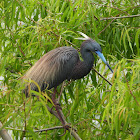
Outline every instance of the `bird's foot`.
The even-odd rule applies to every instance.
[[[71,129],[72,129],[76,132],[78,131],[74,128],[72,128],[70,123],[68,123],[63,126],[64,128],[64,133],[58,136],[62,136],[65,135],[66,131],[66,130]]]
[[[71,129],[73,129],[76,133],[77,131],[77,129],[73,127],[72,127],[70,123],[68,123],[64,125],[64,127],[66,130]]]
[[[54,107],[56,110],[56,108],[60,110],[62,110],[62,108],[59,103],[57,104],[54,105],[56,106],[52,106],[50,111],[51,113]]]
[[[67,131],[70,127],[71,128],[70,124],[66,124],[62,127],[64,127],[64,133],[58,136],[64,136],[66,133],[66,129]]]
[[[68,123],[64,125],[64,128],[67,130],[72,127],[70,125],[72,124]]]
[[[56,103],[55,106],[55,108],[62,110],[62,109],[59,103]]]

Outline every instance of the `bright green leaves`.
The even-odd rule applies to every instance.
[[[139,119],[139,110],[140,94],[139,90],[140,76],[140,56],[140,41],[139,17],[121,18],[124,16],[135,15],[139,15],[139,8],[136,0],[122,0],[111,1],[109,0],[104,1],[92,0],[62,0],[16,0],[6,1],[7,0],[0,2],[0,15],[1,19],[0,30],[0,74],[5,78],[1,81],[0,102],[0,116],[1,120],[5,126],[12,129],[14,139],[22,139],[23,135],[22,131],[17,131],[16,128],[21,129],[25,129],[25,123],[28,131],[26,134],[26,139],[46,139],[46,133],[37,133],[33,132],[33,129],[42,129],[61,125],[60,121],[50,114],[45,104],[53,105],[45,100],[51,98],[51,95],[44,94],[44,96],[37,92],[32,91],[41,98],[38,100],[34,97],[26,99],[20,92],[23,88],[19,87],[19,78],[23,76],[26,71],[42,56],[47,52],[58,47],[65,46],[72,46],[79,51],[79,49],[82,42],[73,38],[79,37],[77,31],[80,31],[99,42],[101,46],[106,59],[114,70],[113,76],[102,62],[96,57],[95,63],[94,67],[106,78],[114,85],[112,87],[102,78],[92,70],[87,76],[80,80],[73,81],[70,83],[66,80],[60,101],[62,110],[66,118],[67,122],[72,124],[72,126],[76,127],[81,138],[88,139],[139,139],[139,128],[140,124]],[[71,133],[67,133],[62,137],[58,136],[63,133],[63,130],[55,130],[51,131],[47,131],[47,139],[72,139]],[[119,17],[119,19],[106,19],[109,17]],[[60,92],[61,86],[58,87],[58,92]]]
[[[138,29],[135,36],[135,41],[137,49],[137,54],[139,57],[140,47],[139,49],[140,43],[140,29]]]
[[[108,98],[108,102],[105,108],[102,118],[102,125],[104,124],[104,120],[106,119],[111,130],[112,135],[114,132],[115,131],[116,138],[119,138],[119,135],[122,134],[122,137],[126,137],[128,135],[124,133],[126,132],[129,133],[129,127],[135,122],[131,121],[134,119],[136,124],[139,120],[138,108],[140,99],[137,90],[139,90],[139,88],[136,83],[133,82],[136,81],[137,78],[136,73],[138,74],[140,72],[137,72],[137,68],[139,61],[137,63],[135,60],[131,60],[131,63],[130,62],[129,64],[129,60],[122,59],[116,66],[117,66],[115,76],[114,74],[115,78],[113,81],[113,85],[111,88],[111,93],[110,93]],[[138,133],[137,131],[139,128],[135,124],[135,129],[136,133]],[[132,69],[132,65],[134,65],[137,67],[133,67]],[[131,64],[131,67],[129,65]],[[132,116],[134,115],[135,117]]]

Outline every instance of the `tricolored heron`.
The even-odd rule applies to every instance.
[[[99,44],[95,41],[90,38],[86,35],[80,32],[78,32],[86,38],[77,38],[79,39],[86,40],[82,43],[80,51],[83,61],[80,60],[79,55],[77,50],[72,47],[60,47],[50,51],[47,53],[36,62],[34,66],[32,66],[26,74],[25,73],[24,79],[30,79],[34,81],[38,84],[41,89],[41,91],[45,90],[46,88],[48,89],[55,88],[59,85],[65,80],[69,80],[72,79],[74,80],[82,78],[88,74],[92,68],[93,67],[94,57],[93,53],[97,54],[103,61],[108,67],[111,71],[112,73],[113,71],[107,62],[102,53],[102,50]],[[33,90],[38,91],[38,90],[37,86],[33,83],[32,82],[30,86],[31,90]],[[26,95],[28,95],[28,91],[26,86]]]
[[[103,61],[108,67],[112,72],[113,72],[111,68],[104,57],[102,53],[102,50],[99,44],[95,41],[90,38],[86,35],[80,32],[79,33],[85,38],[78,38],[83,40],[85,40],[84,41],[81,46],[80,52],[83,59],[83,61],[80,60],[79,55],[77,50],[72,47],[60,47],[53,50],[47,53],[36,62],[34,66],[32,66],[26,74],[25,73],[24,79],[30,79],[36,82],[39,86],[41,90],[42,91],[46,89],[56,88],[59,85],[65,80],[75,79],[79,79],[82,78],[88,74],[92,68],[93,67],[94,57],[93,53],[97,54]],[[38,87],[32,82],[31,84],[30,82],[30,86],[27,86],[25,89],[26,96],[28,96],[28,87],[32,90],[38,91]]]

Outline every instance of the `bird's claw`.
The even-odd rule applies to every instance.
[[[64,136],[66,132],[66,129],[64,129],[64,133],[58,136]]]
[[[64,128],[64,133],[58,136],[62,136],[65,135],[66,131],[66,130],[71,129],[72,129],[76,132],[78,131],[76,129],[71,127],[70,125],[72,124],[68,123],[63,126]]]
[[[70,125],[72,124],[68,123],[64,125],[64,128],[67,130],[72,127]]]
[[[55,108],[62,110],[62,109],[59,103],[56,103],[55,106]]]
[[[69,125],[71,124],[67,124],[63,126],[64,128],[64,133],[58,136],[62,136],[65,135],[66,131],[67,130],[72,127]]]

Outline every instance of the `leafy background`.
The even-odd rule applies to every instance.
[[[72,81],[69,85],[66,80],[62,96],[60,101],[62,109],[67,121],[74,127],[76,128],[79,136],[83,139],[91,140],[94,139],[140,139],[140,84],[140,59],[139,52],[140,16],[139,18],[140,8],[139,1],[135,0],[118,0],[114,1],[104,0],[78,0],[74,1],[68,0],[42,0],[12,0],[10,1],[6,0],[0,2],[0,56],[0,73],[1,77],[0,88],[0,120],[3,124],[4,128],[8,130],[13,139],[74,139],[68,131],[64,136],[58,136],[64,133],[64,129],[57,129],[39,133],[33,131],[61,125],[61,122],[54,116],[50,114],[45,106],[46,103],[50,105],[43,97],[41,101],[33,97],[26,99],[23,93],[20,92],[23,87],[19,86],[21,80],[19,80],[30,67],[44,54],[49,51],[58,47],[65,46],[72,46],[78,50],[82,42],[73,38],[81,37],[76,31],[81,31],[97,41],[102,47],[104,56],[106,57],[114,72],[113,74],[109,71],[101,61],[96,56],[95,65],[96,70],[111,82],[113,86],[111,86],[93,70],[87,76],[80,80]],[[108,17],[121,17],[117,19],[115,18],[108,19]],[[28,132],[24,132],[21,130],[28,130]],[[61,86],[57,89],[60,91]],[[123,17],[127,15],[127,19]]]

